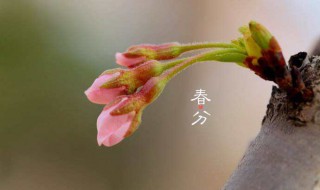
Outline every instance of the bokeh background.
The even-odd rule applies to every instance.
[[[279,0],[228,0],[224,1],[206,0],[183,0],[179,1],[165,0],[32,0],[0,0],[0,190],[84,190],[88,189],[103,190],[192,190],[196,189],[209,190],[221,188],[238,163],[248,144],[255,136],[259,130],[273,84],[262,80],[249,71],[231,63],[202,63],[190,68],[171,81],[159,99],[145,110],[142,124],[135,134],[121,143],[111,148],[97,146],[96,137],[96,118],[102,110],[102,106],[91,104],[86,98],[83,92],[103,70],[116,67],[114,54],[134,44],[146,43],[218,41],[227,42],[238,37],[237,28],[253,19],[266,25],[277,38],[282,47],[286,58],[300,51],[311,51],[320,35],[319,1]],[[190,126],[197,108],[194,102],[190,102],[195,90],[200,88],[205,89],[211,101],[204,107],[211,115],[204,126]]]

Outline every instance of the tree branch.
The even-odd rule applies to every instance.
[[[312,102],[305,102],[299,103],[291,102],[287,97],[286,93],[274,86],[266,115],[263,121],[261,130],[256,138],[249,146],[244,156],[238,166],[225,185],[223,189],[230,190],[275,190],[282,189],[287,190],[316,189],[320,189],[320,57],[313,57],[311,58],[306,58],[300,68],[298,68],[301,72],[303,80],[307,86],[313,89],[315,96]]]

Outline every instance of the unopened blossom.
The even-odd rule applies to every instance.
[[[147,60],[146,56],[140,55],[141,56],[136,55],[132,55],[125,53],[116,53],[116,63],[117,63],[122,66],[129,67],[133,67],[142,63],[146,61]]]
[[[132,134],[138,127],[140,125],[142,113],[145,108],[159,96],[165,86],[165,82],[160,80],[159,77],[153,77],[144,85],[140,91],[135,94],[123,96],[120,96],[114,101],[109,105],[105,106],[105,107],[100,115],[97,120],[97,128],[98,132],[97,139],[99,145],[109,146],[113,146]]]
[[[125,86],[121,86],[114,88],[106,88],[102,87],[102,85],[110,81],[116,77],[119,76],[120,73],[118,71],[117,73],[100,75],[93,83],[85,92],[86,95],[89,100],[94,103],[99,104],[107,104],[118,96],[126,93],[126,88]]]
[[[108,146],[112,146],[118,143],[124,139],[127,132],[131,126],[133,119],[136,114],[135,111],[120,115],[115,115],[115,116],[110,114],[118,105],[118,104],[122,102],[120,101],[112,105],[107,105],[99,116],[97,120],[97,132],[98,130],[97,139],[98,143],[101,147],[101,145]]]
[[[151,60],[165,60],[174,58],[178,56],[182,53],[180,47],[178,43],[169,43],[167,44],[156,45],[148,44],[143,44],[130,47],[126,52],[122,53],[117,53],[116,56],[116,62],[120,65],[128,67],[134,67],[144,62]]]
[[[153,60],[144,63],[134,68],[128,69],[114,69],[103,72],[85,92],[86,96],[91,102],[99,104],[107,104],[118,96],[121,95],[131,94],[135,92],[137,88],[141,87],[143,85],[151,78],[160,75],[166,67],[166,64],[162,64],[157,61]]]
[[[136,67],[127,69],[117,69],[118,75],[112,79],[106,82],[101,86],[104,88],[115,88],[123,86],[125,86],[127,90],[127,94],[131,94],[135,92],[138,88],[144,85],[150,78],[155,77],[159,75],[165,70],[167,65],[159,62],[155,60],[151,60],[144,63]],[[111,70],[106,70],[102,75],[105,73],[109,73],[110,71]]]

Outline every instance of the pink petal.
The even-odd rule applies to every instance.
[[[126,133],[130,127],[135,114],[135,112],[131,112],[127,114],[114,116],[110,115],[111,111],[119,105],[117,104],[113,106],[108,108],[105,108],[100,115],[97,120],[97,128],[98,132],[97,139],[99,145],[112,146],[118,143],[123,140]]]
[[[109,147],[114,145],[117,144],[122,141],[125,137],[124,137],[127,131],[128,131],[130,127],[132,122],[130,120],[129,122],[125,123],[116,131],[112,134],[106,138],[105,139],[102,143],[104,145]]]
[[[128,67],[132,67],[142,63],[146,61],[146,58],[143,56],[135,57],[131,57],[133,58],[128,57],[121,53],[116,53],[116,63],[120,65]]]
[[[125,87],[114,88],[110,89],[100,87],[111,79],[117,76],[120,73],[116,73],[114,74],[108,74],[99,76],[94,82],[91,87],[88,88],[85,92],[86,95],[89,100],[94,103],[99,104],[107,104],[111,101],[117,96],[125,94]]]

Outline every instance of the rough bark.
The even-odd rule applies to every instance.
[[[286,93],[276,87],[273,87],[272,96],[268,105],[266,115],[262,123],[262,127],[256,139],[252,141],[237,168],[225,185],[223,189],[230,190],[316,190],[320,190],[320,57],[313,57],[311,58],[306,58],[299,69],[301,72],[304,83],[313,89],[315,96],[311,102],[303,102],[297,103],[290,101],[287,97]]]

